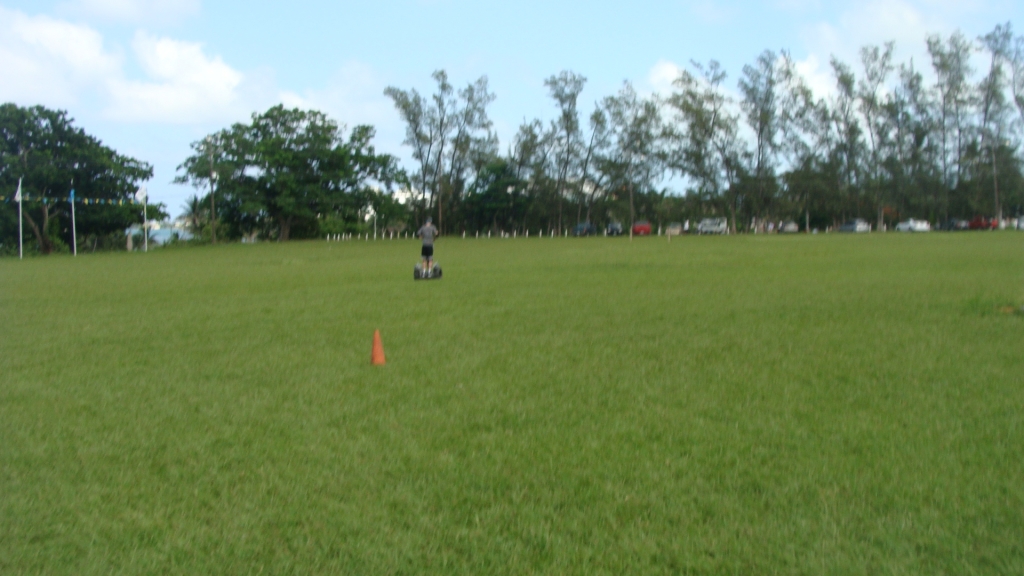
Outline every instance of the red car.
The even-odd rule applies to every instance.
[[[644,236],[652,234],[652,227],[649,221],[642,220],[635,223],[632,228],[632,234],[635,236]]]
[[[987,230],[996,229],[998,226],[998,220],[994,219],[990,220],[982,216],[977,216],[968,222],[968,229],[973,230]]]

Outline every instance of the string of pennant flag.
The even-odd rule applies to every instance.
[[[119,206],[141,204],[143,203],[134,198],[126,199],[86,198],[79,198],[74,196],[64,197],[51,197],[27,194],[22,194],[22,201],[25,202],[37,201],[45,204],[61,202],[73,202],[77,204],[88,205],[114,205]],[[17,196],[0,196],[0,202],[17,202]]]

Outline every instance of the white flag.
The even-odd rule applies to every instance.
[[[15,195],[14,200],[18,202],[21,202],[22,198],[22,194],[21,179],[19,179],[18,187]]]
[[[142,202],[146,202],[148,197],[148,193],[146,187],[140,187],[135,195],[136,201]]]

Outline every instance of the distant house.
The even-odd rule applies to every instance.
[[[158,222],[152,221],[148,223],[149,231],[149,243],[156,245],[162,245],[172,241],[176,236],[179,241],[186,241],[194,238],[193,234],[188,231],[178,222]],[[131,249],[132,241],[131,243],[130,238],[136,236],[141,236],[142,230],[142,225],[138,224],[126,229],[125,233],[129,238],[129,249]]]

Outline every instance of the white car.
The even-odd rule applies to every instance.
[[[725,218],[705,218],[697,225],[697,234],[728,234],[728,220]]]
[[[858,218],[846,222],[838,228],[838,232],[853,233],[867,233],[871,231],[871,225],[863,219]]]
[[[929,222],[921,220],[910,219],[906,221],[896,224],[895,230],[899,232],[928,232],[931,230],[931,226]]]

